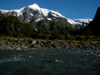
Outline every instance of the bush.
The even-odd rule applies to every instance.
[[[93,36],[89,35],[87,35],[86,38],[86,40],[93,40]]]
[[[93,39],[99,41],[100,41],[100,36],[94,36]]]
[[[66,38],[66,40],[75,40],[75,37],[72,35],[67,35]]]
[[[85,41],[86,39],[86,37],[84,36],[76,36],[76,40],[81,40]]]
[[[58,40],[65,40],[65,36],[60,34],[58,34],[57,37]]]

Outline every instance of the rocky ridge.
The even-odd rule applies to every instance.
[[[56,20],[57,22],[57,20],[69,25],[75,28],[80,29],[81,29],[88,25],[90,21],[91,23],[92,19],[74,19],[76,20],[69,19],[63,16],[63,15],[56,11],[46,9],[42,8],[40,8],[35,2],[34,4],[26,6],[18,10],[4,10],[0,9],[0,13],[1,12],[6,15],[8,16],[13,15],[13,16],[17,16],[21,22],[27,22],[32,24],[36,24],[41,21],[47,19],[49,21],[51,21]]]

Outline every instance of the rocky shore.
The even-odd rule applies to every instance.
[[[0,38],[0,50],[29,50],[40,49],[44,49],[45,50],[49,48],[54,49],[66,49],[70,50],[68,49],[73,50],[79,49],[92,50],[100,50],[100,41],[76,41],[72,40],[74,41],[62,40],[48,40],[34,39],[29,39],[31,38],[27,39],[29,38],[25,39],[23,39],[19,38],[21,39],[17,38],[6,38],[8,39],[4,38]]]

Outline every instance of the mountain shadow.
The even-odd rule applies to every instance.
[[[100,36],[100,7],[98,7],[97,11],[93,20],[93,21],[88,24],[85,28],[81,30],[81,34],[84,33],[82,34],[88,35],[92,35],[92,34],[96,36]]]

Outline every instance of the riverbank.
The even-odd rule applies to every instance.
[[[67,50],[71,49],[70,50],[78,49],[93,50],[100,50],[100,41],[80,41],[70,40],[72,41],[66,40],[46,40],[38,39],[24,38],[0,38],[0,50],[29,50],[40,49],[44,49],[45,50],[49,48],[54,49],[62,49],[60,48],[65,49],[69,49]]]

